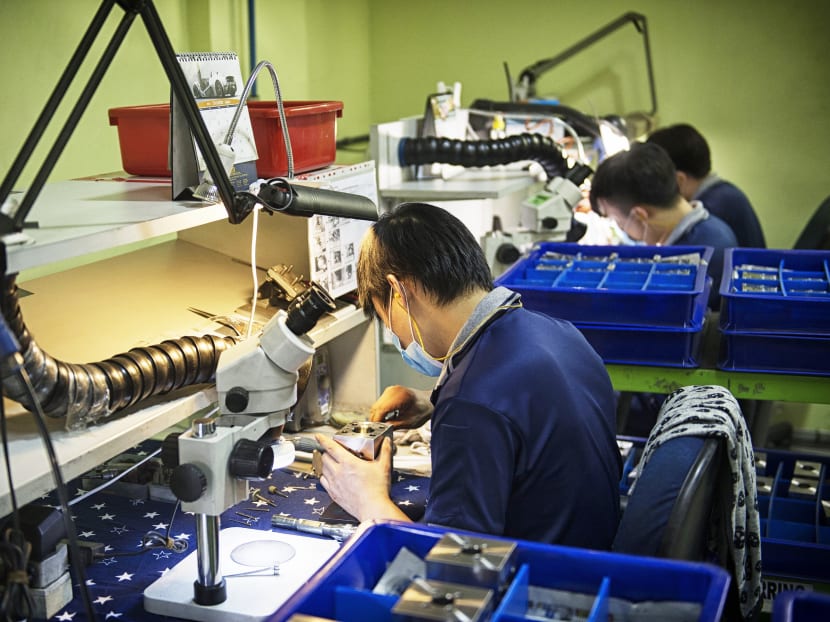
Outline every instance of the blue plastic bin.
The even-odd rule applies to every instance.
[[[772,618],[772,622],[813,622],[830,620],[830,595],[803,591],[789,591],[781,594],[775,599]]]
[[[592,595],[594,602],[591,620],[600,620],[610,598],[619,598],[631,601],[679,601],[699,605],[701,621],[719,620],[723,610],[730,578],[723,569],[709,565],[598,552],[582,549],[511,540],[517,544],[516,560],[517,572],[490,619],[497,622],[508,622],[527,619],[522,613],[527,607],[527,585]],[[397,553],[405,547],[422,559],[448,530],[440,528],[416,524],[385,522],[364,525],[324,567],[280,608],[271,620],[283,621],[298,613],[347,622],[389,622],[397,597],[371,593],[373,588]]]
[[[830,375],[830,334],[801,334],[777,332],[743,331],[721,329],[721,337],[718,367],[725,370],[754,372],[785,373],[804,375]],[[825,310],[830,314],[830,306]]]
[[[823,333],[830,334],[830,251],[784,250],[772,249],[732,248],[725,250],[721,289],[721,326],[724,330],[778,332],[804,334]]]
[[[698,246],[683,247],[629,246],[588,246],[571,243],[540,243],[498,278],[496,283],[521,293],[525,307],[564,319],[585,324],[613,324],[651,327],[655,326],[692,327],[705,311],[708,295],[706,268],[713,252],[712,247]],[[672,259],[689,254],[701,258],[701,265],[672,263]]]
[[[703,321],[690,327],[644,327],[603,324],[586,324],[574,322],[575,326],[580,330],[605,363],[620,364],[650,365],[689,368],[697,367],[700,363],[698,358],[703,331]]]
[[[759,511],[761,534],[763,610],[770,613],[780,593],[796,589],[830,591],[830,517],[830,457],[768,449],[755,449],[757,483],[759,491]],[[617,437],[631,447],[624,462],[620,488],[622,496],[627,494],[646,439],[633,437]],[[809,479],[817,483],[815,493],[792,483]]]

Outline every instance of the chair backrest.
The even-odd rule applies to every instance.
[[[617,552],[694,561],[704,560],[707,532],[715,506],[719,482],[718,474],[722,457],[722,438],[689,436],[672,439],[656,449],[642,472],[626,505],[613,545],[613,550]]]
[[[705,557],[707,528],[711,522],[712,511],[717,511],[715,500],[719,494],[721,464],[723,441],[718,438],[708,438],[703,441],[702,445],[683,482],[665,528],[658,553],[659,557],[689,560],[701,560]]]
[[[830,250],[830,197],[827,197],[818,207],[802,231],[793,247],[795,249],[818,250]]]

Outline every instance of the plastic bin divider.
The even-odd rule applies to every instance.
[[[826,500],[825,497],[830,496],[828,488],[825,479],[827,472],[827,467],[823,464],[820,470],[820,476],[817,488],[815,511],[815,542],[820,543],[826,540],[823,534],[828,533],[827,529],[830,524],[830,520],[825,515],[822,500]]]
[[[399,600],[399,596],[376,594],[370,591],[360,590],[347,586],[335,586],[334,590],[335,602],[335,619],[341,622],[392,622],[392,609]]]
[[[604,577],[601,584],[592,608],[588,618],[588,622],[607,622],[608,618],[609,599],[610,587],[610,577]]]
[[[602,278],[598,284],[597,285],[597,289],[601,289],[604,288],[609,276],[613,271],[610,269],[606,268],[605,272]],[[609,264],[609,268],[611,264]]]
[[[648,272],[648,274],[644,281],[643,285],[641,286],[641,290],[646,290],[648,289],[655,271],[656,263],[652,263]]]
[[[784,272],[784,259],[781,259],[779,263],[778,277],[779,281],[779,288],[782,296],[787,298],[788,294],[787,289],[785,285]]]
[[[496,609],[492,618],[492,622],[520,622],[526,619],[529,595],[528,591],[529,585],[529,577],[530,569],[528,564],[522,564],[514,576],[513,580],[506,591],[501,601]]]

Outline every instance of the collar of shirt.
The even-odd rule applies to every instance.
[[[716,173],[712,172],[707,175],[703,180],[697,190],[693,198],[693,199],[697,199],[706,191],[713,186],[722,181],[722,180]]]
[[[482,330],[489,322],[489,321],[508,306],[519,302],[521,295],[503,286],[498,286],[489,292],[485,296],[478,304],[457,335],[450,348],[449,352],[459,351],[449,357],[443,369],[436,386],[440,386],[449,372],[454,368],[454,357],[463,351],[466,344],[470,342],[476,334]]]
[[[681,219],[663,243],[665,247],[673,244],[687,233],[695,225],[709,217],[709,212],[700,201],[690,201],[690,203],[693,209]]]

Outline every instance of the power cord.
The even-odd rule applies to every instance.
[[[188,549],[188,542],[183,539],[175,539],[170,536],[177,511],[180,505],[180,501],[177,501],[175,505],[165,534],[155,530],[151,530],[145,533],[142,537],[140,547],[135,551],[111,554],[106,554],[94,552],[92,556],[92,560],[113,557],[129,557],[142,554],[150,550],[161,549],[165,549],[170,550],[176,553],[185,553]]]
[[[45,415],[39,397],[35,391],[21,355],[19,344],[9,329],[4,317],[0,313],[0,361],[4,376],[16,374],[34,406],[34,419],[45,448],[55,484],[68,543],[70,558],[79,583],[87,619],[92,622],[97,620],[87,585],[86,576],[74,523],[70,512],[68,495],[56,454],[45,420]],[[12,500],[15,525],[15,531],[20,533],[18,508],[12,480],[5,412],[3,404],[2,386],[0,386],[0,432],[2,436],[10,494]],[[19,594],[18,585],[28,585],[28,576],[25,582],[17,581],[12,585],[14,594]],[[27,618],[11,618],[7,608],[5,614],[9,620]],[[12,576],[20,580],[21,576],[13,572]],[[18,555],[13,554],[17,560],[23,559]]]
[[[31,544],[25,541],[23,534],[20,530],[13,528],[5,529],[0,545],[0,574],[5,578],[0,601],[0,612],[4,620],[12,621],[27,620],[33,616],[35,607],[29,584],[28,560],[31,550]]]
[[[34,610],[34,602],[29,588],[28,561],[31,550],[31,544],[25,541],[20,523],[19,510],[12,477],[4,403],[2,397],[2,388],[0,388],[0,427],[12,508],[13,526],[5,530],[0,541],[0,575],[5,578],[0,606],[0,612],[5,620],[21,620],[30,618]]]

